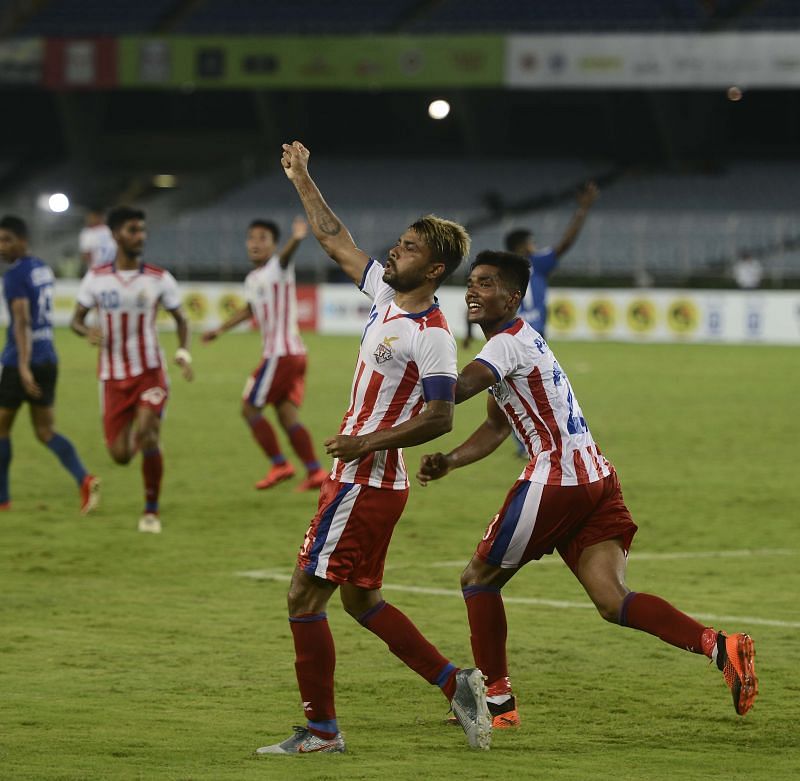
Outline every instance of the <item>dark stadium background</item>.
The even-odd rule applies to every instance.
[[[510,222],[538,227],[541,242],[554,241],[572,206],[574,189],[587,177],[598,178],[603,192],[583,239],[554,280],[563,284],[733,287],[730,267],[743,252],[751,251],[765,262],[764,288],[800,286],[800,224],[796,218],[800,167],[800,85],[744,87],[741,100],[731,100],[727,87],[679,89],[646,85],[622,89],[457,87],[221,88],[188,82],[179,88],[118,88],[101,73],[91,85],[70,85],[52,51],[81,38],[108,48],[131,36],[205,36],[210,44],[193,66],[206,75],[232,67],[208,36],[240,37],[349,36],[356,50],[378,35],[411,41],[424,36],[631,33],[763,35],[800,29],[800,8],[789,0],[665,0],[601,3],[579,0],[554,3],[417,0],[276,3],[241,0],[149,0],[127,5],[91,0],[1,0],[0,41],[4,47],[36,38],[46,49],[41,73],[24,58],[0,54],[0,205],[32,219],[40,251],[65,275],[73,274],[77,232],[87,207],[133,200],[150,211],[151,254],[174,268],[179,278],[238,280],[246,268],[237,237],[248,216],[271,213],[285,224],[296,207],[291,190],[275,182],[280,142],[299,138],[312,150],[312,167],[337,195],[336,208],[363,221],[371,208],[388,209],[359,231],[370,251],[381,252],[406,214],[429,209],[455,214],[477,229],[482,244],[497,243]],[[324,257],[306,246],[297,261],[300,279],[319,282],[330,276]],[[461,164],[474,180],[468,195],[434,172],[444,162]],[[73,206],[63,215],[51,216],[35,206],[44,192],[67,192]],[[267,49],[246,66],[257,73],[280,69],[283,63]],[[438,96],[451,102],[452,112],[438,123],[427,117],[427,104]],[[437,190],[416,198],[413,185],[421,173],[438,180]],[[636,247],[626,247],[624,229],[634,217],[643,217]],[[152,186],[154,174],[175,174],[178,187],[168,192]],[[546,176],[539,175],[540,162],[550,163]],[[365,174],[365,160],[381,163]],[[329,174],[321,164],[339,161]],[[500,175],[492,164],[507,161]]]

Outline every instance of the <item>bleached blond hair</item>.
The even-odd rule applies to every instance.
[[[415,231],[432,253],[434,260],[444,263],[445,269],[438,281],[439,285],[456,270],[464,258],[469,254],[471,239],[465,228],[460,224],[431,214],[422,217],[408,227]]]

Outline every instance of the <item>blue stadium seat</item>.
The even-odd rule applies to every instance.
[[[63,36],[117,35],[138,33],[152,31],[159,19],[175,5],[175,0],[135,0],[135,2],[108,2],[108,0],[52,0],[19,31],[24,34]]]

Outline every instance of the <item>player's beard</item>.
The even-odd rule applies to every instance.
[[[384,273],[383,281],[391,287],[397,292],[404,293],[410,292],[420,287],[425,282],[425,271],[420,271],[414,274],[408,272],[404,275],[400,274],[395,266],[394,271],[389,271]],[[387,273],[391,275],[387,278]]]

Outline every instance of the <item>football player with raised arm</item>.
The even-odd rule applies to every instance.
[[[315,236],[326,252],[373,303],[361,339],[349,404],[338,434],[324,443],[334,459],[331,473],[321,488],[318,508],[301,545],[288,596],[289,619],[295,648],[295,668],[307,723],[283,742],[257,749],[259,754],[343,752],[346,747],[338,726],[334,702],[335,650],[325,611],[332,595],[338,588],[345,611],[387,644],[389,650],[447,698],[472,747],[489,748],[491,726],[480,669],[458,669],[425,638],[405,614],[385,601],[381,592],[384,563],[392,532],[405,506],[409,488],[402,447],[425,443],[451,430],[456,372],[456,346],[434,292],[469,252],[469,237],[461,225],[431,215],[421,218],[403,232],[383,265],[362,251],[326,203],[308,172],[309,151],[298,141],[283,145],[282,166],[300,197]]]
[[[298,326],[295,273],[291,259],[308,231],[308,225],[301,217],[293,221],[291,237],[280,252],[276,252],[279,233],[277,225],[271,221],[256,219],[248,227],[246,245],[249,258],[254,268],[246,277],[244,285],[247,303],[217,328],[206,331],[202,336],[203,342],[210,342],[234,327],[255,317],[262,336],[262,359],[246,383],[243,394],[241,412],[255,440],[272,464],[268,474],[254,485],[259,490],[269,489],[295,476],[295,470],[283,454],[272,426],[263,414],[264,407],[270,404],[274,406],[280,425],[286,433],[295,452],[305,466],[307,477],[297,486],[296,491],[319,489],[327,474],[318,461],[309,431],[301,422],[298,414],[304,396],[307,361],[306,350]]]
[[[673,646],[713,659],[731,690],[736,713],[743,715],[750,709],[757,693],[753,641],[746,633],[727,634],[703,625],[656,595],[630,591],[625,581],[627,554],[637,528],[624,501],[616,471],[597,446],[567,376],[542,336],[516,313],[527,285],[530,267],[526,258],[506,252],[481,252],[473,262],[467,284],[466,301],[470,319],[481,327],[488,342],[459,375],[456,390],[457,404],[488,389],[486,419],[465,442],[449,452],[423,456],[417,478],[423,486],[492,453],[513,430],[525,445],[529,460],[491,522],[461,578],[475,661],[487,676],[489,705],[495,729],[520,724],[506,659],[506,620],[501,589],[525,564],[557,550],[605,620],[655,635]]]
[[[122,205],[108,212],[108,224],[118,247],[113,262],[91,268],[81,280],[71,329],[99,349],[98,376],[100,381],[103,424],[107,448],[115,463],[128,464],[141,450],[144,491],[144,510],[137,525],[140,532],[160,533],[159,497],[163,473],[163,460],[160,444],[161,420],[168,397],[168,383],[156,326],[157,309],[162,306],[172,317],[177,327],[179,346],[175,354],[175,361],[187,381],[193,379],[192,360],[188,349],[190,335],[187,321],[183,313],[176,280],[166,269],[141,261],[146,239],[145,213],[138,209]],[[85,321],[91,309],[97,309],[99,325],[90,327]]]

